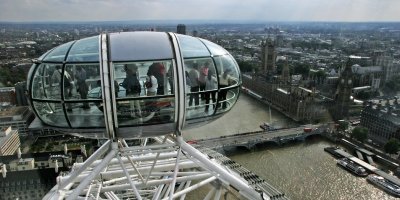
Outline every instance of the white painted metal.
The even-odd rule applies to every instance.
[[[110,88],[111,88],[110,82],[114,82],[110,80],[110,75],[109,66],[108,55],[107,34],[101,34],[100,37],[100,66],[102,75],[101,82],[101,83],[103,87],[102,92],[105,121],[106,129],[106,133],[108,133],[108,138],[110,139],[114,139],[115,137],[113,118],[116,113],[112,112],[112,104],[111,100],[112,96],[110,92]]]
[[[156,139],[163,144],[148,144],[144,147],[127,147],[126,142],[112,142],[111,140],[107,142],[83,164],[76,164],[75,169],[70,175],[58,178],[60,186],[57,186],[52,189],[46,199],[111,199],[173,199],[177,198],[183,200],[188,193],[195,191],[199,188],[207,185],[211,186],[210,191],[202,198],[207,199],[217,199],[222,196],[227,191],[223,188],[232,186],[237,189],[244,198],[255,200],[261,199],[260,194],[247,185],[247,182],[236,176],[238,174],[231,173],[214,161],[209,159],[196,149],[185,143],[181,137],[165,137]],[[98,161],[93,160],[108,152],[104,158]],[[163,149],[166,153],[160,153]],[[128,157],[122,157],[123,154]]]

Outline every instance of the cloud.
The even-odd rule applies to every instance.
[[[278,1],[272,0],[251,0],[247,1],[239,0],[204,0],[200,1],[190,0],[115,0],[111,1],[107,0],[0,0],[0,21],[100,21],[123,20],[164,20],[175,19],[191,20],[195,19],[212,20],[239,20],[292,21],[400,21],[400,15],[396,8],[400,8],[400,1],[394,0],[283,0]]]

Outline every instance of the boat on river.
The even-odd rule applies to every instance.
[[[367,176],[367,181],[388,193],[396,197],[400,197],[400,186],[395,184],[392,182],[382,177],[375,174],[371,174]]]
[[[342,167],[349,171],[358,176],[364,177],[368,175],[368,173],[365,168],[354,162],[348,158],[337,159],[337,164]]]
[[[339,158],[343,158],[343,156],[335,151],[338,149],[340,149],[340,148],[336,146],[332,147],[334,146],[330,147],[325,147],[324,150],[325,151],[333,155],[334,157]]]
[[[276,129],[271,125],[265,122],[266,123],[261,124],[260,127],[262,129],[265,131],[271,131]]]

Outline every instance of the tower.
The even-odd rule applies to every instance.
[[[186,32],[186,26],[183,24],[178,24],[177,29],[177,33],[180,34],[184,34],[185,36]]]
[[[264,41],[261,43],[262,53],[262,66],[260,71],[261,71],[265,74],[271,74],[276,71],[276,65],[275,67],[276,60],[276,56],[275,45],[271,38],[267,38],[265,42]]]
[[[288,58],[286,57],[285,61],[285,65],[284,65],[282,70],[281,81],[285,84],[290,84],[290,72],[288,64]]]
[[[340,76],[335,97],[335,105],[333,109],[333,117],[338,120],[340,119],[347,118],[349,115],[349,109],[351,101],[350,100],[351,92],[353,83],[352,82],[352,74],[351,65],[349,60]]]

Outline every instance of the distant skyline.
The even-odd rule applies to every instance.
[[[187,21],[192,20],[211,21],[209,20],[240,21],[320,21],[353,22],[400,21],[400,0],[278,0],[252,0],[248,1],[240,0],[203,0],[199,1],[189,0],[71,0],[0,0],[0,21],[19,22],[41,22],[45,21],[56,22],[74,21],[78,22],[83,21],[119,21],[142,20],[172,20],[177,21],[182,20]]]

